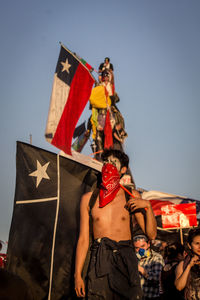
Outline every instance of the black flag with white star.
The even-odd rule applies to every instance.
[[[75,299],[73,282],[75,251],[79,230],[79,205],[81,197],[84,193],[90,191],[96,183],[98,171],[88,166],[67,158],[21,142],[17,142],[16,185],[13,215],[12,220],[9,237],[8,250],[8,261],[7,268],[25,280],[33,296],[33,299],[39,300],[46,299],[50,300],[67,299]]]

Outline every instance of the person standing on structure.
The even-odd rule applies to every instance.
[[[99,193],[88,193],[82,196],[80,207],[80,232],[76,250],[75,277],[75,290],[78,297],[87,297],[87,299],[124,299],[137,300],[142,299],[137,260],[133,247],[131,231],[132,219],[136,220],[144,232],[151,239],[155,239],[156,235],[156,222],[150,202],[146,200],[141,199],[140,194],[135,190],[132,191],[133,197],[126,203],[125,191],[120,186],[120,178],[126,171],[128,167],[129,159],[126,154],[118,150],[108,150],[103,153],[102,158],[104,162],[102,170],[102,180]],[[90,215],[92,220],[93,242],[91,249],[91,256],[89,268],[87,276],[88,280],[86,288],[82,276],[82,272],[89,245],[89,225]],[[141,210],[146,210],[146,218],[141,212]]]

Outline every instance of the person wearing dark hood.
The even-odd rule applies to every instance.
[[[86,297],[86,299],[126,299],[137,300],[142,299],[137,260],[131,239],[131,219],[135,218],[144,232],[148,235],[150,239],[154,239],[156,235],[156,222],[150,202],[141,198],[139,193],[135,190],[131,191],[135,198],[126,202],[125,192],[120,185],[120,178],[126,171],[128,167],[129,159],[126,154],[118,150],[108,150],[103,153],[102,158],[104,162],[102,170],[102,180],[99,193],[93,197],[94,193],[91,192],[83,195],[80,206],[80,232],[76,251],[75,276],[75,290],[78,297]],[[89,245],[89,224],[90,214],[92,219],[93,243],[91,249],[91,255],[89,267],[87,275],[87,282],[86,289],[82,276],[82,272]],[[146,209],[146,223],[144,216],[139,210]],[[95,199],[91,208],[90,203],[92,198]],[[130,212],[134,214],[130,219]]]
[[[176,288],[180,291],[184,289],[184,296],[186,300],[199,300],[200,298],[200,228],[196,228],[198,229],[192,229],[189,231],[188,240],[188,246],[190,250],[190,254],[182,261],[179,263],[176,269],[176,273],[175,284]]]
[[[178,264],[183,260],[186,255],[185,247],[180,243],[179,242],[175,242],[165,247],[164,254],[165,265],[163,269],[161,274],[162,292],[163,292],[162,296],[162,300],[166,300],[170,299],[183,300],[184,298],[184,294],[182,291],[178,291],[175,286],[174,284],[175,278],[175,270]]]

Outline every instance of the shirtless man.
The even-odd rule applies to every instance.
[[[75,290],[78,297],[85,297],[87,295],[87,299],[141,299],[141,293],[136,256],[133,249],[133,245],[131,239],[130,211],[134,213],[132,216],[138,223],[145,234],[151,239],[155,239],[156,235],[156,222],[150,202],[147,200],[142,200],[139,193],[134,189],[132,192],[135,198],[131,198],[127,203],[124,190],[119,185],[120,177],[125,173],[128,167],[129,160],[127,155],[118,150],[108,150],[103,153],[102,158],[104,162],[102,170],[102,182],[100,192],[94,205],[90,212],[89,204],[92,192],[83,195],[80,206],[80,230],[76,253],[75,274]],[[82,277],[82,271],[89,245],[89,215],[92,214],[93,228],[93,235],[94,241],[91,250],[91,256],[88,274],[88,280],[87,293]],[[142,213],[137,211],[141,209],[146,209],[146,223]]]

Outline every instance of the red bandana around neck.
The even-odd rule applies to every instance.
[[[99,196],[99,207],[101,208],[103,207],[112,201],[115,197],[120,188],[120,175],[116,167],[109,163],[108,163],[104,165],[102,169],[102,183]]]

